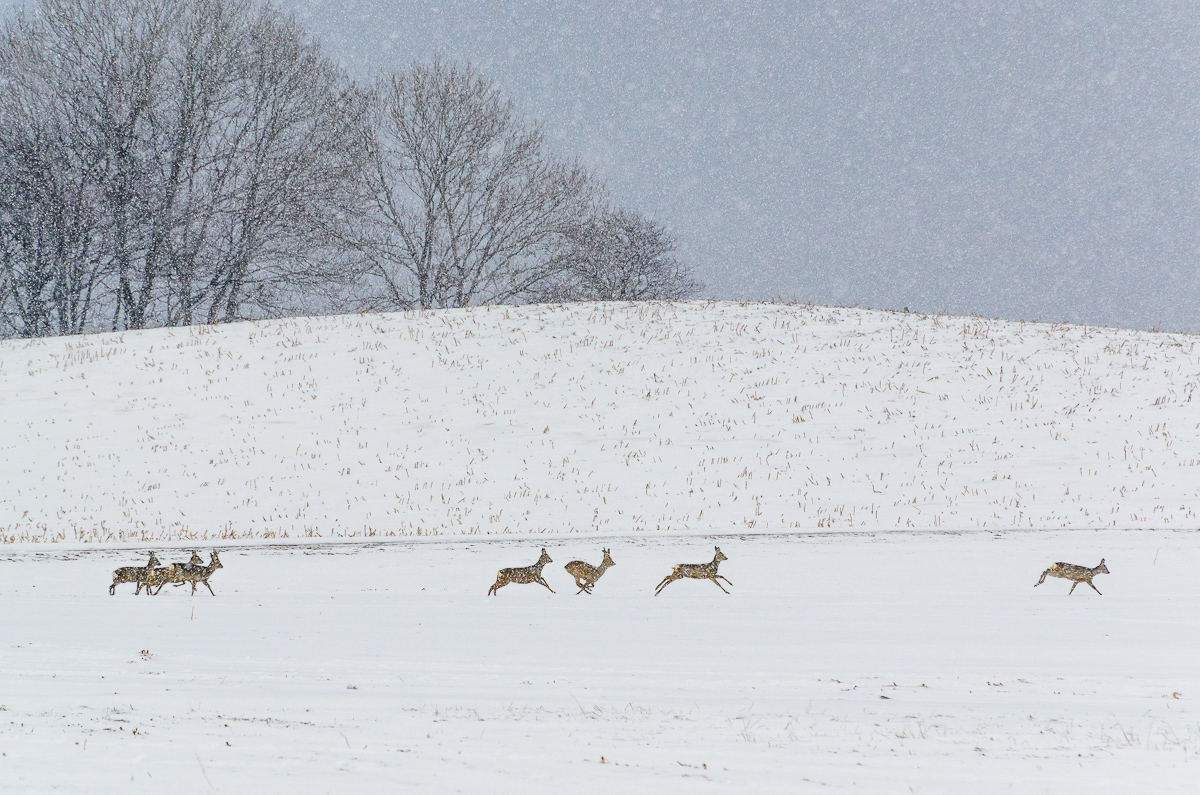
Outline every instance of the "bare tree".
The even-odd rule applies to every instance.
[[[19,13],[5,28],[0,116],[0,176],[5,188],[0,228],[6,307],[15,334],[73,333],[88,328],[97,307],[104,306],[113,329],[279,314],[289,305],[312,305],[313,283],[339,274],[317,263],[340,261],[330,253],[327,218],[349,195],[362,158],[355,146],[355,130],[366,101],[291,18],[253,0],[41,0],[29,17]],[[44,319],[51,300],[70,301],[56,330]]]
[[[180,228],[187,230],[193,217],[211,210],[212,198],[196,188],[214,161],[212,126],[221,111],[214,99],[236,69],[237,41],[224,42],[229,17],[246,16],[247,6],[240,0],[138,0],[41,0],[34,16],[11,29],[33,55],[25,65],[27,100],[47,105],[43,127],[53,124],[62,143],[58,155],[88,162],[96,187],[87,198],[89,214],[97,217],[94,272],[101,275],[112,328],[142,328],[169,322],[169,281],[178,267]]]
[[[147,208],[151,234],[148,259],[161,263],[159,270],[166,281],[164,303],[159,312],[159,322],[173,325],[194,323],[209,293],[205,290],[219,259],[216,246],[230,161],[233,155],[226,133],[229,121],[240,113],[238,84],[244,71],[243,60],[256,14],[248,0],[196,0],[185,5],[172,29],[160,104],[153,130],[152,150],[158,154],[154,161],[153,184],[157,187]]]
[[[616,301],[675,300],[693,297],[703,287],[675,254],[676,242],[662,225],[631,211],[601,209],[566,233],[562,251],[556,260],[555,275],[534,297],[543,301]]]
[[[523,122],[493,84],[474,70],[438,60],[380,80],[371,92],[357,88],[292,18],[257,0],[32,0],[30,12],[16,11],[0,35],[0,336],[64,334],[329,311],[350,304],[359,308],[452,307],[553,298],[563,300],[685,297],[696,290],[665,229],[632,213],[595,209],[603,193],[583,169],[548,152],[538,125]]]
[[[353,242],[367,261],[368,304],[376,308],[453,307],[518,300],[549,277],[551,253],[563,233],[578,220],[593,190],[584,170],[547,153],[539,127],[517,121],[511,102],[504,100],[494,85],[469,66],[462,67],[437,60],[430,64],[415,64],[408,73],[381,79],[362,144],[369,160],[365,181],[367,211],[355,221]]]
[[[220,253],[209,282],[208,322],[241,318],[245,303],[255,304],[260,314],[275,314],[306,285],[319,291],[323,281],[338,277],[337,270],[324,265],[339,259],[330,231],[354,191],[352,182],[360,177],[363,154],[355,140],[366,110],[366,98],[319,50],[295,21],[266,6],[253,25],[243,53],[238,113],[225,121],[223,135],[229,146],[222,187],[223,218],[218,246]]]
[[[37,32],[21,14],[4,29],[0,42],[0,290],[0,335],[36,336],[79,333],[87,329],[104,272],[98,255],[101,221],[95,207],[103,168],[94,151],[80,145],[55,94],[55,84],[40,67],[45,56]]]
[[[51,91],[74,149],[98,161],[101,171],[97,198],[104,223],[103,246],[116,280],[112,327],[141,328],[148,324],[148,314],[162,270],[161,233],[152,226],[163,221],[154,212],[161,203],[156,176],[159,154],[154,145],[156,128],[162,126],[163,81],[166,75],[170,34],[183,7],[177,0],[148,0],[134,3],[117,0],[40,0],[34,35],[39,45],[38,71]]]

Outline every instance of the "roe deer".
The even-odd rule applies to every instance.
[[[591,594],[596,581],[603,575],[606,569],[615,565],[610,555],[610,550],[602,548],[603,560],[597,568],[583,561],[576,560],[566,564],[565,569],[576,579],[576,584],[580,589],[577,594],[585,592]]]
[[[203,560],[196,551],[192,551],[190,560],[185,563],[174,563],[175,571],[169,582],[177,587],[184,582],[183,572],[197,569],[203,567],[204,563]]]
[[[707,579],[713,581],[723,592],[728,593],[717,579],[722,579],[732,586],[732,584],[728,579],[717,573],[718,566],[721,561],[727,560],[726,556],[720,551],[719,547],[715,547],[715,557],[710,563],[702,564],[680,564],[673,567],[672,573],[663,579],[656,588],[655,596],[670,583],[681,578]]]
[[[1103,558],[1100,563],[1095,567],[1090,568],[1083,566],[1058,562],[1054,563],[1042,573],[1041,577],[1034,587],[1042,584],[1048,576],[1072,580],[1073,584],[1067,595],[1071,595],[1078,583],[1085,582],[1099,594],[1102,595],[1092,582],[1094,576],[1101,573],[1110,573]]]
[[[176,563],[175,565],[182,570],[199,568],[204,565],[203,559],[200,556],[197,551],[192,551],[191,557],[187,563]]]
[[[553,593],[555,593],[542,577],[542,568],[553,561],[543,547],[538,563],[529,566],[518,568],[507,568],[499,570],[496,582],[489,588],[488,595],[494,595],[499,588],[512,582],[521,584],[540,583]]]
[[[169,566],[156,568],[142,580],[138,583],[138,589],[145,586],[147,595],[157,595],[165,584],[171,582],[178,576],[179,568],[179,564],[171,563]],[[139,592],[135,589],[135,595]]]
[[[113,580],[109,590],[111,595],[115,595],[115,588],[118,584],[127,583],[138,583],[138,587],[135,591],[135,596],[140,590],[141,584],[153,571],[159,564],[154,552],[150,552],[148,563],[142,567],[123,567],[113,571]]]
[[[218,552],[213,550],[209,564],[205,565],[193,565],[177,570],[171,582],[177,587],[185,583],[191,583],[192,588],[191,595],[195,595],[197,583],[202,583],[210,590],[210,594],[215,595],[208,581],[209,577],[218,569],[223,568],[218,556]],[[193,560],[203,563],[199,556],[193,552]]]

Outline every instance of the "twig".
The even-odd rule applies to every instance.
[[[212,784],[208,777],[204,767],[198,753],[194,753],[203,775],[211,790],[215,791],[215,788]]]

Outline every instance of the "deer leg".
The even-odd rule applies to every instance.
[[[551,591],[551,593],[556,593],[540,575],[535,581],[541,584]]]
[[[215,598],[215,593],[212,589],[210,584],[205,580],[204,579],[203,584],[210,590],[210,594],[214,596]]]
[[[115,591],[116,583],[114,582],[110,587],[109,589],[110,595],[115,595]]]
[[[669,584],[679,578],[675,574],[671,574],[666,577],[660,582],[655,591],[655,595],[657,595]]]
[[[714,577],[708,578],[715,584],[724,592],[728,594],[729,593],[717,580],[715,575]]]
[[[1050,571],[1048,568],[1047,570],[1043,571],[1039,580],[1034,587],[1036,587],[1043,584],[1047,576]]]
[[[1098,594],[1102,595],[1090,580],[1089,581],[1088,579],[1087,584],[1095,590]]]
[[[726,583],[732,586],[732,582],[722,575],[716,574],[714,576],[720,579],[725,580]]]
[[[1068,596],[1072,594],[1075,588],[1079,583],[1079,581],[1073,581],[1072,587],[1071,588],[1068,593]]]

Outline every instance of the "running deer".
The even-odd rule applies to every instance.
[[[603,575],[606,569],[615,565],[608,549],[602,549],[603,555],[603,560],[597,568],[583,561],[576,560],[566,564],[565,569],[576,579],[576,584],[580,589],[577,594],[585,592],[591,594],[596,581]]]
[[[658,595],[669,583],[683,578],[704,579],[710,580],[726,593],[730,593],[717,581],[722,578],[726,583],[733,585],[729,580],[717,572],[719,563],[728,559],[716,546],[714,559],[710,563],[702,564],[680,564],[673,567],[672,573],[663,579],[656,588],[655,595]]]
[[[489,588],[488,595],[494,595],[498,589],[510,583],[517,583],[521,584],[540,583],[553,593],[555,593],[542,577],[542,570],[545,565],[553,561],[543,547],[538,563],[526,567],[501,569],[498,573],[496,582]]]
[[[193,569],[201,567],[205,564],[197,551],[192,551],[190,560],[186,563],[180,563],[174,564],[181,570]]]
[[[172,562],[169,566],[156,568],[139,583],[138,588],[145,587],[147,595],[157,595],[164,585],[175,580],[178,575],[180,565]]]
[[[185,563],[176,563],[172,564],[176,567],[175,573],[170,581],[171,584],[178,586],[184,582],[183,572],[191,570],[195,570],[203,567],[204,562],[197,551],[192,551],[189,561]]]
[[[202,560],[193,552],[193,563],[181,569],[177,570],[174,577],[170,582],[177,587],[185,583],[191,583],[192,588],[191,595],[195,595],[197,583],[203,584],[210,590],[210,594],[216,596],[208,581],[209,577],[218,569],[223,568],[218,556],[218,552],[213,549],[210,562],[206,565],[202,565]]]
[[[123,567],[113,571],[113,580],[109,590],[111,595],[115,595],[115,589],[118,584],[127,583],[138,583],[138,587],[135,591],[135,595],[140,592],[141,584],[153,571],[159,564],[154,552],[150,552],[148,563],[142,567]]]
[[[1102,573],[1110,573],[1103,558],[1100,563],[1095,567],[1090,568],[1083,566],[1058,562],[1054,563],[1042,573],[1041,577],[1034,587],[1042,584],[1048,576],[1071,580],[1073,584],[1067,595],[1071,595],[1078,583],[1085,582],[1099,594],[1102,595],[1093,583],[1092,578],[1096,575]]]

